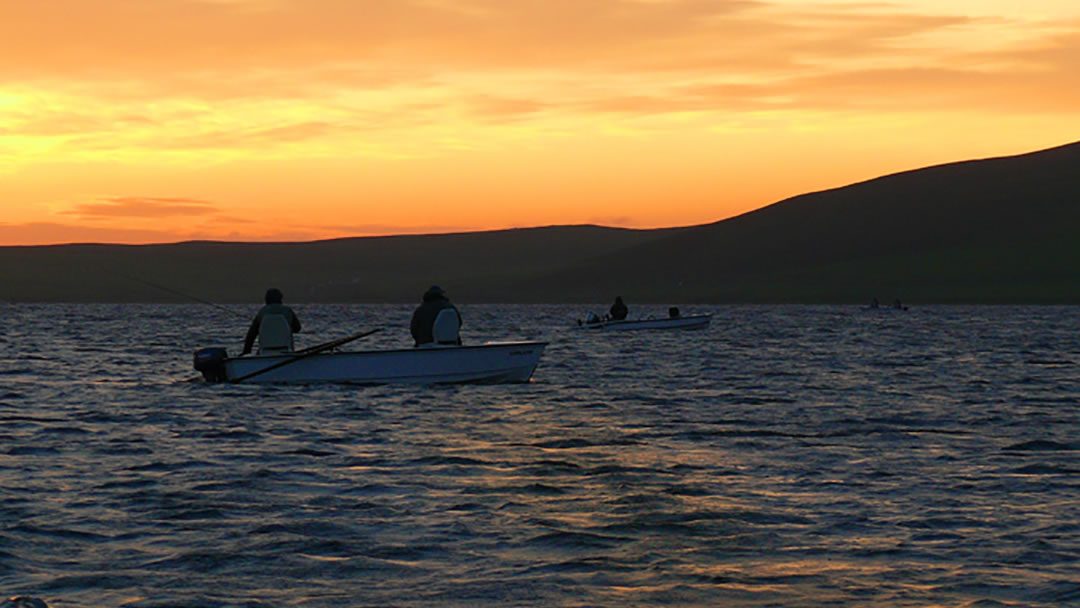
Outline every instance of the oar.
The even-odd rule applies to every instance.
[[[332,348],[367,336],[381,330],[377,328],[372,330],[362,332],[320,344],[304,348],[294,352],[295,355],[302,355],[317,350],[322,351],[328,348]]]
[[[305,358],[347,343],[368,336],[381,330],[377,328],[375,329],[362,332],[305,349],[296,353],[290,358],[232,380],[230,382],[237,383],[246,380],[264,373],[290,364]]]

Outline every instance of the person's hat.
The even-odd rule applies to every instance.
[[[429,301],[438,298],[446,298],[446,293],[440,286],[436,285],[432,285],[423,295],[423,301]]]

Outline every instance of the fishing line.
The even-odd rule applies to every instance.
[[[121,273],[116,273],[121,276],[128,279],[157,289],[217,308],[228,313],[246,318],[248,316],[236,310],[230,309],[208,300],[186,293],[146,280]]]

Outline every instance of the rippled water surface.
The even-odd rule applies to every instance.
[[[916,307],[906,312],[840,307],[683,307],[684,313],[712,311],[714,324],[702,331],[593,333],[571,327],[585,307],[463,305],[465,341],[523,338],[551,341],[530,384],[441,387],[235,386],[192,383],[191,353],[200,346],[225,345],[235,354],[254,308],[236,307],[234,315],[201,305],[5,305],[0,348],[0,596],[31,595],[51,606],[653,606],[1080,606],[1080,309],[1043,307]],[[382,331],[348,348],[406,346],[409,306],[295,306],[307,330],[297,338],[300,348],[373,327]],[[633,312],[662,314],[666,306]]]

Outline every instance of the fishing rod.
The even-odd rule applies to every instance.
[[[125,278],[157,289],[217,308],[217,309],[239,316],[246,317],[246,315],[236,310],[230,309],[208,300],[149,281],[136,277],[121,273],[117,273]]]

